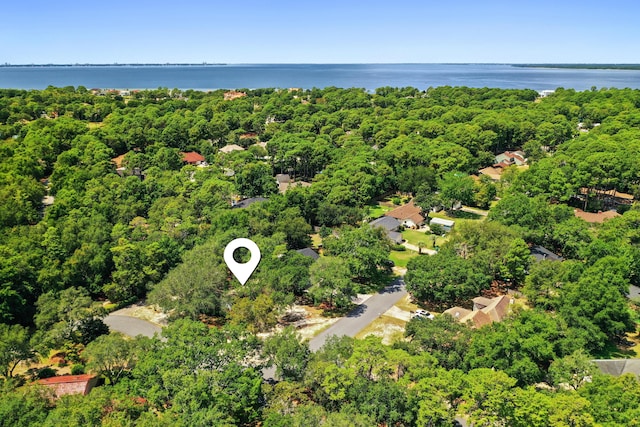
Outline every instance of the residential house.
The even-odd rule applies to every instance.
[[[579,192],[575,197],[580,200],[585,202],[590,194],[595,194],[596,198],[603,202],[605,207],[610,207],[615,208],[620,205],[629,205],[633,203],[635,197],[631,194],[619,192],[615,189],[609,190],[601,190],[582,187]]]
[[[491,180],[495,181],[499,181],[501,179],[501,175],[504,169],[500,168],[495,168],[490,166],[479,170],[478,172],[482,175],[488,176]]]
[[[98,378],[94,376],[86,374],[80,375],[72,375],[56,376],[38,380],[38,383],[53,390],[56,397],[60,397],[64,395],[73,394],[78,394],[87,395],[91,390],[91,389],[97,385]]]
[[[420,207],[414,205],[413,200],[408,203],[404,205],[392,210],[385,213],[385,215],[399,220],[402,225],[409,228],[418,228],[424,224],[425,218],[421,215],[422,211]]]
[[[636,378],[640,378],[640,359],[597,359],[592,361],[599,369],[603,373],[617,377],[629,373],[633,374]]]
[[[430,225],[440,225],[443,229],[446,232],[450,232],[455,224],[455,222],[456,221],[439,218],[432,218],[430,222]]]
[[[544,98],[555,93],[555,90],[548,89],[546,90],[542,90],[538,92],[540,97]]]
[[[508,167],[513,165],[522,166],[526,164],[527,160],[525,157],[525,153],[521,151],[516,151],[512,152],[506,151],[500,154],[495,157],[495,164],[492,166],[501,168]]]
[[[290,188],[298,186],[303,187],[307,187],[311,186],[311,183],[303,181],[296,181],[291,178],[289,174],[277,174],[276,179],[278,186],[279,193],[284,194]]]
[[[502,295],[491,299],[483,297],[477,297],[473,299],[474,305],[472,311],[461,307],[453,307],[443,312],[448,314],[461,323],[465,323],[470,322],[472,327],[479,328],[493,322],[499,322],[503,320],[508,313],[511,302],[511,298],[506,295]]]
[[[313,249],[309,247],[305,248],[296,250],[296,252],[300,254],[316,260],[320,257],[318,253]]]
[[[613,218],[620,216],[615,210],[611,210],[602,212],[594,213],[586,212],[580,209],[574,209],[574,215],[579,218],[580,218],[589,223],[602,223],[607,220]]]
[[[236,144],[229,144],[219,149],[219,151],[226,154],[230,153],[234,151],[242,151],[246,150],[242,147]]]
[[[369,223],[371,227],[379,227],[384,229],[389,239],[396,244],[401,244],[404,240],[401,233],[397,231],[401,224],[397,219],[392,217],[387,216],[383,216],[379,218],[374,220]]]
[[[238,202],[232,201],[232,208],[245,208],[251,205],[252,204],[257,203],[264,202],[268,200],[267,198],[259,197],[254,197],[252,198],[248,198]]]
[[[205,157],[198,153],[193,151],[191,152],[182,152],[180,153],[182,157],[183,162],[184,162],[191,165],[203,166],[207,166],[207,163]]]

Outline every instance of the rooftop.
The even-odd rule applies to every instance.
[[[87,395],[97,383],[97,377],[92,375],[84,374],[82,375],[72,375],[56,376],[38,380],[37,382],[42,385],[53,389],[57,397],[69,394],[80,394]]]
[[[595,213],[585,212],[580,209],[574,209],[574,215],[579,218],[580,218],[589,223],[602,223],[606,220],[620,216],[616,211],[612,210],[601,212]]]
[[[305,248],[296,250],[296,252],[302,255],[312,258],[316,260],[320,257],[318,253],[313,249],[309,247]]]
[[[236,144],[229,144],[219,149],[219,151],[225,153],[229,153],[235,151],[242,151],[246,150],[242,147]]]
[[[399,221],[395,218],[387,216],[382,216],[382,217],[375,219],[368,224],[372,227],[379,227],[383,228],[388,231],[393,231],[397,230],[400,225],[401,225]]]
[[[232,205],[232,208],[245,208],[255,203],[264,202],[268,200],[267,198],[259,197],[254,197],[252,198],[248,198],[236,203]]]
[[[417,224],[423,223],[424,219],[421,214],[422,211],[420,207],[415,206],[412,199],[410,202],[404,205],[392,210],[385,213],[385,216],[387,216],[401,220],[410,220]]]
[[[198,153],[193,151],[189,152],[183,152],[181,153],[183,161],[190,164],[197,164],[205,161],[205,157]]]

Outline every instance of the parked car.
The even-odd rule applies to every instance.
[[[436,317],[431,313],[427,311],[422,309],[415,310],[414,317],[422,318],[426,318],[432,320]]]

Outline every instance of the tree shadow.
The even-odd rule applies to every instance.
[[[356,318],[362,316],[362,314],[366,311],[367,307],[367,305],[365,304],[361,304],[357,306],[346,315],[347,317],[352,318]]]

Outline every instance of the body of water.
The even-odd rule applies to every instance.
[[[83,86],[87,88],[154,89],[161,87],[199,90],[249,88],[321,88],[332,86],[347,88],[355,87],[371,90],[382,86],[427,88],[447,85],[453,86],[509,88],[527,88],[536,90],[553,89],[560,87],[586,90],[592,87],[640,88],[640,70],[561,69],[516,67],[505,64],[254,64],[240,65],[205,65],[145,66],[78,66],[0,67],[0,88],[42,89],[48,86]]]

